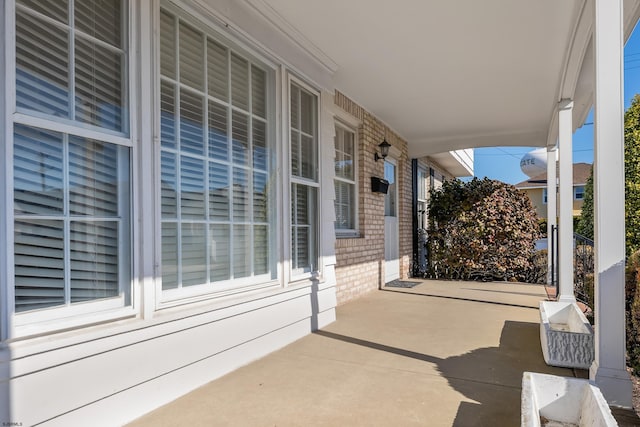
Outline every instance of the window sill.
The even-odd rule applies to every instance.
[[[165,293],[159,302],[157,308],[159,310],[167,308],[182,306],[201,302],[205,303],[215,301],[225,301],[239,299],[246,299],[248,295],[251,295],[272,289],[282,288],[278,280],[268,280],[270,281],[254,284],[249,284],[244,286],[230,287],[225,289],[221,289],[217,291],[197,292],[191,295],[186,295],[183,293]],[[161,295],[164,291],[159,291]]]
[[[38,337],[55,333],[61,333],[70,331],[81,328],[87,328],[108,322],[112,322],[135,317],[136,313],[132,307],[123,308],[99,311],[87,314],[73,316],[62,318],[16,325],[14,331],[14,336],[7,342],[20,341]],[[19,318],[19,314],[14,316]]]
[[[336,239],[356,239],[364,237],[357,231],[343,232],[342,232],[336,231]]]

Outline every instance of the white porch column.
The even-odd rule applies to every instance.
[[[558,256],[559,280],[558,300],[562,302],[575,302],[573,287],[574,274],[573,261],[573,176],[572,153],[572,136],[573,132],[572,119],[573,100],[562,100],[559,105],[559,147],[558,151],[559,157],[559,201]]]
[[[547,148],[547,238],[548,260],[548,278],[547,283],[551,286],[553,277],[552,266],[557,266],[557,254],[552,249],[552,241],[553,229],[557,224],[557,180],[556,169],[557,151],[555,147]]]
[[[590,371],[590,378],[596,382],[610,405],[628,407],[632,405],[632,385],[626,369],[625,354],[625,291],[624,286],[625,274],[624,159],[623,111],[623,0],[595,0],[595,21],[594,34],[596,82],[595,93],[594,189],[595,280],[595,359]]]

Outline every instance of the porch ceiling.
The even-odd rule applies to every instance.
[[[581,65],[589,47],[589,36],[580,38],[581,17],[588,3],[583,0],[540,0],[536,1],[490,0],[431,1],[417,0],[382,1],[360,0],[246,0],[264,13],[283,30],[335,72],[333,80],[336,88],[362,105],[410,142],[410,154],[414,157],[455,149],[495,145],[545,146],[554,130],[553,117],[557,102],[569,92],[575,97],[574,88],[585,91],[582,110],[578,104],[578,120],[589,110],[591,95],[579,84],[580,76],[590,75]],[[627,0],[627,6],[632,5],[636,17],[639,0]]]

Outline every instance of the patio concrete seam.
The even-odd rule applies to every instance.
[[[533,306],[511,303],[500,302],[494,301],[490,301],[468,298],[431,294],[412,292],[392,290],[386,289],[381,289],[381,291],[401,294],[422,296],[423,297],[439,298],[455,300],[467,302],[480,303],[486,304],[507,306],[519,308],[531,309],[538,310],[538,306]]]

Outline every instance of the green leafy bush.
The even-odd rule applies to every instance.
[[[640,250],[630,256],[626,264],[625,285],[625,298],[627,342],[627,346],[628,366],[632,368],[635,375],[640,375],[640,292],[638,292],[640,277]]]
[[[630,106],[625,113],[624,128],[624,137],[625,188],[626,244],[627,256],[640,249],[640,93],[633,98]]]
[[[594,282],[595,278],[594,273],[589,273],[585,275],[584,282],[584,289],[586,304],[589,307],[585,313],[585,315],[592,326],[595,324],[595,315],[594,311],[595,305],[595,295]]]
[[[582,208],[581,209],[581,213],[576,227],[574,227],[575,232],[583,236],[593,240],[594,236],[594,230],[593,226],[594,222],[593,195],[593,168],[592,166],[591,171],[586,183],[585,188]]]
[[[540,236],[538,220],[534,209],[528,197],[513,186],[495,180],[475,178],[467,183],[457,180],[446,181],[440,189],[431,191],[428,210],[429,220],[429,268],[428,273],[429,277],[467,280],[501,280],[524,281],[532,277],[534,265],[535,242]]]
[[[640,94],[636,94],[632,101],[630,107],[626,110],[624,120],[624,156],[625,178],[625,215],[626,249],[627,256],[640,249]],[[585,187],[584,198],[580,220],[577,227],[576,232],[593,240],[594,232],[593,169]]]

